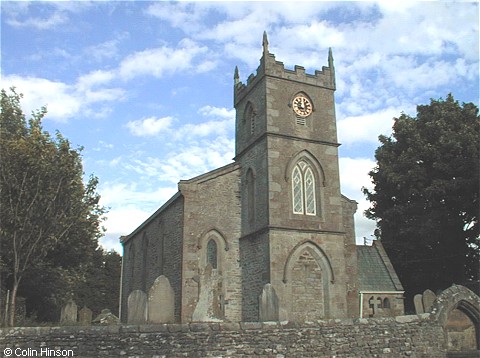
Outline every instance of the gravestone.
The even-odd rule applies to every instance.
[[[60,322],[63,323],[76,323],[77,321],[77,307],[76,303],[72,300],[69,300],[66,305],[62,307],[61,311],[61,315]]]
[[[436,299],[436,296],[434,292],[428,289],[426,290],[425,290],[422,296],[423,307],[425,312],[426,313],[430,312],[432,308],[433,304]]]
[[[169,282],[168,278],[161,274],[154,282],[149,291],[148,300],[148,323],[173,323],[175,319],[174,314],[175,302],[174,291]]]
[[[224,317],[224,310],[225,306],[228,302],[225,298],[223,292],[223,278],[219,271],[212,267],[211,263],[208,263],[204,270],[202,275],[200,275],[199,288],[199,297],[192,316],[192,321],[201,322],[209,322],[222,321]]]
[[[416,314],[421,314],[425,313],[423,305],[423,298],[422,294],[416,294],[414,297],[414,305]]]
[[[259,307],[259,315],[260,321],[279,321],[279,300],[277,295],[272,285],[269,283],[263,287],[262,293],[259,297],[260,304]]]
[[[119,318],[115,316],[115,315],[111,313],[110,309],[103,309],[101,312],[93,321],[94,324],[109,325],[114,325],[119,323]]]
[[[91,310],[85,306],[78,312],[79,320],[80,324],[83,325],[91,325],[92,319],[92,310]]]
[[[127,306],[127,324],[142,324],[146,323],[147,315],[147,295],[143,291],[139,290],[133,290],[128,297]]]

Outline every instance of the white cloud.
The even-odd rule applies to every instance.
[[[397,117],[401,114],[401,110],[397,108],[387,108],[377,112],[356,116],[347,117],[338,121],[337,126],[339,142],[343,144],[348,145],[359,142],[364,142],[377,143],[379,134],[390,135],[393,123],[393,118]]]
[[[151,117],[145,119],[139,120],[129,121],[126,126],[134,136],[155,136],[161,133],[167,132],[170,128],[173,121],[173,118],[169,116],[161,118]]]
[[[2,85],[8,88],[14,85],[19,93],[23,93],[24,97],[22,103],[22,107],[27,114],[34,110],[46,105],[48,110],[48,114],[49,118],[53,118],[58,121],[65,121],[70,117],[79,112],[82,105],[81,99],[75,92],[74,87],[61,82],[57,82],[42,78],[14,76],[6,76],[2,78]]]
[[[85,52],[88,56],[92,57],[97,61],[101,61],[107,59],[116,58],[118,55],[118,47],[121,42],[125,39],[129,37],[129,33],[123,32],[115,38],[86,48]]]
[[[233,109],[228,109],[224,107],[219,108],[214,106],[207,105],[199,109],[198,112],[204,116],[214,116],[223,118],[231,120],[235,118],[235,110]]]
[[[357,241],[358,244],[363,244],[363,238],[366,237],[370,239],[376,226],[374,221],[366,218],[363,213],[370,205],[361,190],[364,187],[370,189],[374,188],[368,173],[376,164],[371,158],[356,158],[342,157],[339,159],[340,175],[342,193],[351,199],[356,200],[358,204],[357,211],[355,215],[355,225]]]
[[[212,60],[196,61],[201,55],[205,55],[208,51],[207,47],[198,45],[189,39],[185,39],[180,41],[177,48],[171,48],[166,46],[140,51],[130,55],[121,62],[118,70],[121,77],[128,80],[138,76],[148,75],[160,78],[166,74],[172,74],[182,70],[199,68],[201,72],[214,67]]]
[[[141,207],[139,206],[150,208],[162,203],[169,199],[177,190],[176,185],[164,186],[160,186],[152,190],[146,190],[142,191],[138,189],[138,184],[114,183],[107,182],[101,185],[101,204],[108,207],[113,205],[127,207]]]
[[[22,93],[24,96],[22,103],[22,107],[27,114],[46,105],[48,112],[48,118],[58,122],[66,122],[70,118],[85,112],[90,115],[98,116],[102,113],[109,113],[109,108],[103,108],[92,110],[91,106],[105,102],[112,102],[123,99],[125,91],[119,88],[106,88],[94,90],[91,88],[102,81],[100,77],[107,76],[107,73],[100,74],[100,71],[79,78],[78,84],[70,85],[65,83],[37,77],[24,77],[15,75],[2,77],[2,84],[5,88],[16,87],[18,93]]]
[[[368,174],[375,166],[375,161],[369,158],[356,158],[342,157],[339,159],[340,175],[342,192],[349,197],[358,201],[363,198],[363,193],[361,193],[361,187],[372,188],[371,180]]]
[[[29,27],[34,28],[38,30],[46,30],[63,24],[67,22],[68,18],[64,13],[56,12],[45,18],[35,17],[31,17],[24,19],[19,20],[16,18],[10,18],[6,20],[8,24],[14,27]]]
[[[201,23],[203,17],[208,10],[202,3],[192,2],[154,2],[145,10],[146,14],[168,22],[174,27],[178,27],[191,32],[198,32],[203,26]]]
[[[197,111],[205,117],[216,117],[224,120],[215,120],[203,121],[197,124],[186,124],[175,131],[175,139],[181,140],[192,139],[195,137],[207,137],[212,135],[225,136],[234,129],[235,121],[235,110],[233,109],[220,108],[211,106],[204,106]]]
[[[172,126],[175,120],[170,116],[161,118],[151,117],[145,119],[130,121],[126,125],[132,135],[146,137],[164,135],[176,141],[186,141],[201,137],[208,137],[214,135],[221,136],[225,136],[234,129],[235,114],[235,110],[210,106],[205,106],[197,110],[201,115],[213,119],[206,121],[201,121],[198,123],[189,123],[176,127]]]
[[[155,180],[172,184],[176,184],[181,180],[189,179],[196,176],[230,163],[234,155],[234,140],[219,136],[210,140],[204,139],[198,142],[192,141],[179,142],[174,150],[165,153],[161,157],[157,156],[147,156],[140,152],[131,158],[125,158],[121,163],[124,172],[133,172],[140,181],[147,181]]]
[[[77,87],[81,90],[86,90],[96,86],[102,85],[107,83],[113,80],[115,76],[114,72],[110,71],[99,70],[95,70],[83,75],[77,78]]]

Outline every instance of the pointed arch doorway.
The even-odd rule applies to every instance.
[[[284,273],[284,283],[286,283],[290,298],[289,316],[289,320],[300,322],[315,320],[329,317],[330,286],[333,282],[333,272],[329,261],[327,257],[324,253],[315,243],[309,241],[298,245],[292,251],[286,262]]]

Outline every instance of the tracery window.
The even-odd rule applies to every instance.
[[[207,247],[207,264],[210,263],[213,269],[217,269],[217,244],[214,239],[210,239],[208,242]]]
[[[293,204],[293,213],[297,214],[316,215],[316,204],[315,181],[315,177],[311,166],[305,161],[301,159],[295,166],[292,173],[292,182]]]
[[[248,211],[248,219],[250,224],[253,224],[255,216],[255,184],[253,172],[250,168],[247,172],[246,178],[247,184],[247,199],[248,203],[247,207]]]

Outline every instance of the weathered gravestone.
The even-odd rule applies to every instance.
[[[149,291],[148,300],[148,323],[173,323],[175,319],[174,314],[175,302],[174,291],[169,282],[168,278],[161,274],[155,281]]]
[[[85,306],[83,308],[79,310],[78,315],[80,324],[83,325],[91,325],[92,319],[92,310],[91,310]]]
[[[111,313],[110,309],[103,309],[101,312],[93,321],[94,324],[109,325],[114,325],[119,323],[119,318],[115,316],[115,315]]]
[[[72,300],[69,300],[66,305],[62,307],[61,312],[60,322],[63,323],[76,323],[77,321],[77,307],[76,303]]]
[[[416,294],[414,297],[414,305],[416,314],[420,314],[425,313],[423,305],[423,298],[422,294]]]
[[[223,320],[224,314],[224,308],[226,303],[223,293],[223,277],[218,271],[212,267],[211,263],[208,263],[200,280],[199,285],[199,297],[192,316],[192,321],[204,322],[219,321]]]
[[[424,311],[426,313],[431,311],[433,304],[437,297],[436,296],[434,292],[428,289],[426,290],[425,290],[422,296],[422,299]]]
[[[128,297],[127,306],[127,323],[132,324],[142,324],[146,323],[147,315],[147,295],[143,291],[139,290],[133,290]]]
[[[260,304],[259,307],[259,315],[260,321],[279,321],[279,302],[278,297],[272,285],[269,283],[263,287],[262,293],[259,297]]]

